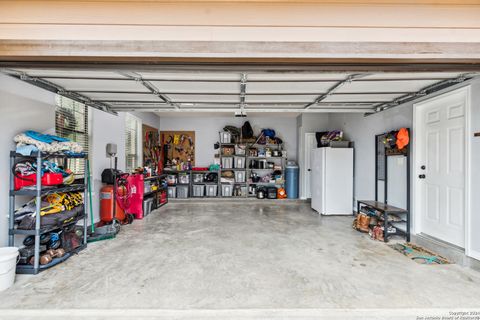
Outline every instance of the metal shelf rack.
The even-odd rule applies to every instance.
[[[250,194],[250,186],[269,186],[284,187],[284,183],[268,182],[252,182],[250,176],[251,172],[268,173],[278,170],[271,168],[251,168],[250,166],[251,160],[265,160],[276,161],[280,160],[281,169],[279,169],[284,175],[286,164],[286,157],[282,156],[250,156],[250,149],[267,148],[281,150],[283,150],[284,146],[283,144],[270,144],[248,143],[249,142],[241,143],[222,143],[220,138],[219,147],[220,145],[219,154],[220,162],[222,165],[222,158],[224,157],[222,147],[226,146],[235,147],[241,145],[245,145],[245,155],[239,155],[235,154],[226,156],[229,157],[245,157],[245,164],[244,168],[226,168],[220,166],[219,177],[219,195],[221,192],[221,175],[222,171],[245,171],[245,182],[239,183],[235,182],[231,185],[237,185],[241,184],[246,186],[246,192],[244,196],[246,198],[254,196],[255,195]]]
[[[26,188],[18,190],[14,190],[14,175],[10,173],[9,212],[9,246],[15,246],[15,235],[35,235],[34,254],[34,265],[17,265],[16,273],[27,274],[36,274],[62,262],[87,247],[87,232],[88,202],[86,198],[87,182],[86,171],[84,174],[82,183],[67,186],[55,187],[50,187],[42,186],[41,181],[41,170],[37,170],[36,177],[36,184],[34,188]],[[60,192],[73,192],[80,191],[84,192],[83,210],[83,214],[67,225],[57,227],[41,228],[41,200],[44,195]],[[55,258],[51,263],[44,265],[40,265],[40,236],[46,233],[62,229],[77,223],[83,220],[83,242],[81,246],[72,251],[67,253],[61,258]],[[32,230],[21,230],[16,228],[15,223],[15,202],[16,196],[32,196],[36,197],[36,213],[35,228]],[[13,151],[10,154],[10,168],[14,167],[16,158],[30,158],[35,161],[37,168],[42,168],[42,162],[46,159],[54,159],[63,160],[63,167],[68,167],[68,159],[86,159],[88,155],[72,155],[61,153],[51,153],[37,152],[33,153],[29,156],[20,155]]]
[[[361,212],[363,206],[372,208],[380,213],[377,217],[382,220],[384,241],[388,243],[389,237],[397,235],[405,237],[406,241],[410,242],[411,234],[410,226],[411,222],[410,195],[410,171],[411,155],[410,144],[406,145],[402,150],[392,150],[388,151],[385,147],[382,141],[387,133],[383,133],[375,136],[375,200],[357,200],[357,213]],[[405,208],[399,208],[389,204],[388,193],[388,170],[387,159],[392,156],[401,156],[405,157],[406,165],[406,199]],[[383,201],[378,199],[379,191],[378,180],[383,181]],[[401,221],[388,221],[389,213],[401,217]],[[389,225],[395,227],[395,232],[388,232]],[[410,131],[407,127],[407,130],[410,137]]]
[[[161,174],[144,178],[144,182],[147,181],[156,181],[159,185],[159,187],[155,190],[143,193],[143,199],[151,197],[155,198],[154,202],[154,206],[153,209],[158,209],[162,207],[167,204],[168,204],[168,191],[167,186],[164,186],[163,183],[167,175],[168,174],[164,173]],[[162,203],[159,199],[159,193],[160,193],[165,191],[166,195],[166,201]]]
[[[174,186],[189,185],[189,197],[193,198],[193,187],[196,185],[217,185],[217,196],[208,196],[194,197],[197,198],[248,198],[253,196],[249,193],[250,186],[269,186],[284,187],[284,183],[268,182],[259,182],[255,183],[250,180],[250,172],[269,173],[278,170],[284,174],[286,165],[286,157],[282,156],[272,156],[268,157],[264,156],[249,156],[249,150],[253,148],[268,148],[272,149],[283,150],[284,144],[261,144],[244,142],[246,143],[236,143],[232,142],[228,143],[222,143],[220,138],[219,147],[219,153],[220,169],[217,171],[204,171],[188,170],[178,171],[174,170],[170,171],[165,171],[165,174],[173,174],[186,173],[190,175],[188,184],[180,184],[182,183],[171,184],[168,186]],[[249,168],[250,160],[267,160],[280,162],[281,169],[261,168]],[[234,181],[221,183],[222,172],[231,171],[236,172],[241,171],[245,172],[245,181],[243,182]],[[222,185],[226,184],[230,184],[233,189],[235,185],[240,185],[245,187],[245,193],[241,196],[233,196],[235,195],[224,197],[222,194]],[[234,163],[231,168],[222,168],[222,159],[227,157],[230,158],[241,157],[245,159],[245,164],[243,168],[235,168]],[[193,182],[193,174],[197,173],[202,174],[211,173],[213,172],[218,174],[218,178],[216,183],[210,182]],[[223,147],[235,147],[240,145],[245,146],[245,155],[234,154],[230,155],[223,155]]]

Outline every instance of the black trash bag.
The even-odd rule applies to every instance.
[[[322,137],[328,133],[328,131],[323,131],[321,132],[317,132],[315,133],[317,144],[317,148],[320,148],[325,146],[322,141]]]
[[[246,121],[243,125],[241,129],[242,134],[242,138],[246,139],[253,138],[254,136],[253,128],[249,122],[250,121]]]

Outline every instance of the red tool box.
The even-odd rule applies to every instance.
[[[18,190],[24,187],[36,185],[36,173],[31,174],[19,177],[17,176],[14,177],[14,190]],[[58,185],[63,183],[63,175],[60,173],[52,173],[44,173],[41,179],[41,184],[44,186],[49,186]]]

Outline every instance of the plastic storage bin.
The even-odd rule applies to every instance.
[[[187,186],[177,186],[177,198],[188,198],[189,194],[189,187]]]
[[[231,133],[229,132],[220,132],[220,139],[221,143],[231,143]]]
[[[168,198],[176,198],[176,187],[174,186],[169,186],[167,190],[168,190]]]
[[[243,157],[235,156],[234,159],[234,167],[237,168],[241,168],[239,169],[245,168],[245,157]]]
[[[238,197],[243,197],[247,196],[247,186],[235,185],[233,191],[233,196]]]
[[[190,178],[189,174],[185,173],[181,173],[179,174],[178,175],[178,183],[181,184],[189,184],[190,180]]]
[[[202,173],[193,173],[192,175],[193,183],[202,183],[204,179],[204,174]]]
[[[235,154],[238,155],[245,155],[246,153],[246,145],[235,145]]]
[[[246,172],[244,171],[235,171],[235,182],[240,183],[245,183],[246,181]]]
[[[172,185],[177,183],[177,179],[176,175],[170,174],[168,175],[167,176],[167,183],[168,185]]]
[[[235,151],[234,147],[229,146],[225,146],[223,147],[222,148],[222,155],[227,156],[233,156],[235,153]]]
[[[222,184],[222,196],[225,197],[232,197],[233,191],[233,186],[229,184]]]
[[[222,160],[222,168],[225,169],[232,169],[233,167],[233,158],[231,157],[223,157]]]
[[[153,198],[149,198],[143,201],[143,215],[144,217],[150,214],[152,210],[153,206]]]
[[[192,191],[193,193],[192,197],[203,197],[205,194],[205,185],[193,185]]]
[[[299,169],[298,165],[294,164],[289,164],[286,166],[286,170],[285,177],[287,198],[289,198],[293,199],[298,198],[299,178]]]
[[[152,191],[152,185],[150,181],[144,181],[144,194],[149,193]]]
[[[216,197],[217,195],[217,185],[206,185],[206,190],[205,195],[208,197]]]

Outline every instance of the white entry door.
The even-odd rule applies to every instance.
[[[417,123],[417,158],[415,171],[419,193],[416,200],[421,202],[417,208],[421,210],[421,232],[441,240],[445,241],[463,248],[465,244],[465,240],[466,192],[465,187],[466,157],[466,113],[467,109],[466,94],[463,90],[456,93],[448,94],[420,104],[416,105]]]
[[[315,133],[305,133],[305,146],[304,151],[305,149],[304,160],[304,191],[305,189],[304,195],[306,199],[311,198],[311,153],[314,148],[316,148],[317,144],[316,140]]]

